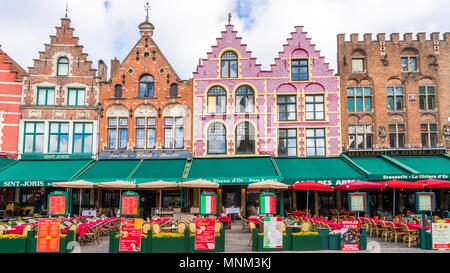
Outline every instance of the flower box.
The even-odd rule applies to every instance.
[[[165,237],[157,238],[153,237],[151,240],[151,243],[149,251],[151,253],[182,253],[186,252],[185,246],[185,242],[186,240],[184,236],[182,237]]]
[[[17,238],[11,239],[3,238],[5,239],[0,239],[0,253],[25,253],[26,249],[26,243],[27,239],[25,238]]]
[[[341,250],[341,236],[340,234],[332,235],[330,233],[329,238],[329,249],[332,250]]]
[[[320,235],[292,235],[292,250],[320,250],[321,248],[321,239]]]

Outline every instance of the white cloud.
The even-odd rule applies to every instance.
[[[336,33],[374,33],[374,39],[376,33],[407,32],[450,32],[450,2],[445,0],[420,1],[416,0],[388,0],[368,1],[346,0],[319,0],[313,1],[281,0],[155,0],[151,2],[150,20],[155,26],[154,39],[182,79],[191,78],[200,57],[204,58],[221,34],[227,21],[227,12],[234,11],[232,22],[241,37],[263,68],[268,69],[296,25],[303,25],[305,30],[334,70],[336,66]],[[95,67],[100,58],[107,63],[116,56],[122,61],[135,44],[139,36],[138,26],[145,18],[144,7],[146,0],[109,0],[109,8],[105,9],[104,0],[66,0],[69,4],[69,15],[76,34]],[[24,0],[20,1],[0,0],[2,15],[0,19],[0,43],[3,49],[25,69],[33,64],[33,59],[38,57],[38,51],[44,50],[44,43],[49,43],[49,35],[55,35],[55,26],[61,25],[59,19],[65,15],[65,1],[57,0]],[[237,16],[236,11],[240,5],[240,11],[249,11],[248,17]]]

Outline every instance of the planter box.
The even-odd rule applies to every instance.
[[[64,238],[60,238],[59,247],[59,252],[57,253],[68,253],[72,252],[74,245],[70,245],[70,242],[74,241],[73,240],[73,231],[68,231],[67,236]],[[26,253],[37,253],[37,238],[34,237],[35,235],[34,231],[29,231],[27,237],[26,242],[27,240],[26,247]],[[46,252],[44,253],[48,253],[50,252]]]
[[[141,239],[141,250],[137,252],[119,251],[120,238],[116,238],[114,233],[114,237],[112,238],[110,237],[109,243],[110,253],[148,253],[148,239],[143,237]]]
[[[176,237],[174,238],[152,238],[151,240],[150,253],[182,253],[186,252],[185,247],[185,238],[183,237]]]
[[[320,235],[308,235],[306,236],[292,236],[292,250],[320,250],[321,248],[321,240]]]
[[[341,235],[339,234],[337,235],[329,235],[329,249],[332,250],[341,250]]]
[[[24,239],[0,239],[0,253],[25,253],[26,251],[26,244],[27,238],[22,238]]]

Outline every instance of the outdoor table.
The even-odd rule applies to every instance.
[[[230,208],[226,208],[225,215],[226,217],[229,214],[238,214],[239,218],[240,216],[240,208],[238,207],[234,208],[236,207],[228,207]]]
[[[82,216],[97,216],[97,211],[94,209],[90,210],[82,210]]]
[[[148,221],[148,223],[152,223],[150,224],[156,223],[160,224],[160,225],[173,220],[172,218],[159,218],[157,219],[153,219]]]
[[[162,227],[161,229],[162,231],[173,232],[177,230],[177,229],[176,225],[175,227],[169,226],[165,226],[167,227]]]
[[[231,219],[230,216],[218,216],[217,219],[219,221],[227,223],[231,223]]]
[[[295,211],[291,214],[295,216],[300,216],[305,215],[305,212],[303,211]]]

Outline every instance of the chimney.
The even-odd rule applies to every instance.
[[[100,78],[100,82],[106,82],[107,80],[107,66],[103,60],[99,60],[98,63],[98,77]]]
[[[120,66],[120,62],[117,58],[116,56],[112,61],[111,59],[111,75],[110,77],[112,78],[116,71]]]

